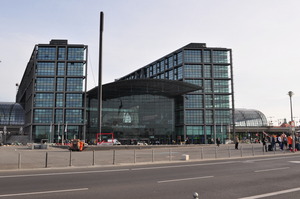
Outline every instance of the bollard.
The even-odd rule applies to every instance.
[[[134,150],[134,165],[136,162],[136,150]]]
[[[203,147],[201,147],[201,159],[203,159]]]
[[[116,161],[115,159],[116,153],[115,149],[114,151],[113,149],[113,165],[115,165]]]
[[[196,192],[195,191],[193,195],[194,199],[199,199],[198,195],[199,196],[200,195]]]
[[[69,163],[70,168],[72,165],[72,150],[70,150]]]
[[[254,146],[252,144],[252,155],[255,156],[254,151]]]
[[[92,166],[95,166],[95,150],[93,150],[93,159]]]
[[[152,162],[154,162],[154,149],[152,149]]]
[[[21,153],[18,153],[18,169],[21,169]]]
[[[218,158],[217,153],[217,147],[215,147],[215,159],[217,159]]]
[[[45,163],[45,168],[49,167],[48,166],[48,152],[46,152]]]
[[[243,157],[243,147],[241,145],[240,149],[241,153],[241,157]]]

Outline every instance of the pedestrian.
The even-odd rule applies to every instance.
[[[216,142],[218,147],[219,147],[220,143],[220,138],[217,138]]]
[[[279,136],[277,138],[280,149],[281,150],[283,150],[283,147],[282,138],[283,137]]]
[[[263,137],[262,141],[263,145],[263,151],[267,152],[267,144],[268,140],[267,137]]]
[[[238,136],[236,136],[234,141],[235,145],[235,149],[238,150],[239,140]]]
[[[276,137],[277,136],[273,135],[271,137],[271,146],[272,150],[276,151]]]

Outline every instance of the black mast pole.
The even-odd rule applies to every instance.
[[[100,12],[100,28],[99,45],[99,66],[98,83],[98,118],[98,133],[101,133],[101,128],[102,124],[101,125],[102,113],[102,42],[103,24],[103,20],[104,16],[103,12]],[[101,134],[100,135],[100,142],[102,139]]]

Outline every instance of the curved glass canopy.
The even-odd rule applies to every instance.
[[[236,109],[235,110],[235,125],[238,126],[248,127],[263,126],[267,126],[267,120],[264,114],[261,112],[257,110],[251,109],[246,109],[238,108]]]
[[[0,102],[0,125],[24,125],[24,111],[21,105],[17,103],[9,102]]]

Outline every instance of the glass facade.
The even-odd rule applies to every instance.
[[[66,40],[51,40],[49,44],[39,44],[35,46],[33,55],[25,71],[26,78],[21,82],[17,96],[17,101],[24,105],[26,114],[25,119],[26,124],[25,133],[29,134],[31,141],[39,142],[40,139],[48,139],[48,142],[56,142],[61,141],[57,131],[59,126],[64,129],[65,128],[70,138],[85,138],[84,117],[85,106],[84,97],[86,81],[86,68],[87,46],[79,44],[68,44]]]
[[[188,93],[185,97],[183,102],[184,106],[181,110],[175,110],[176,131],[180,135],[182,140],[187,140],[191,143],[209,143],[218,137],[222,140],[226,140],[225,126],[234,125],[233,119],[234,117],[233,111],[234,107],[233,102],[233,93],[231,53],[231,49],[221,48],[207,48],[206,44],[196,43],[192,43],[184,47],[120,79],[122,80],[127,79],[149,78],[158,79],[167,79],[181,81],[201,86],[204,89]],[[136,74],[142,74],[142,71],[146,71],[144,77]]]
[[[154,143],[169,144],[176,139],[174,132],[174,125],[175,121],[174,114],[174,99],[162,96],[148,94],[144,95],[133,95],[121,97],[113,99],[108,99],[103,101],[102,120],[102,133],[109,133],[113,132],[115,137],[123,144],[132,144],[138,141],[143,141],[149,143]],[[95,134],[97,131],[97,122],[92,118],[97,118],[97,103],[91,101],[88,107],[88,130],[91,135],[88,141],[93,141],[95,138]]]

